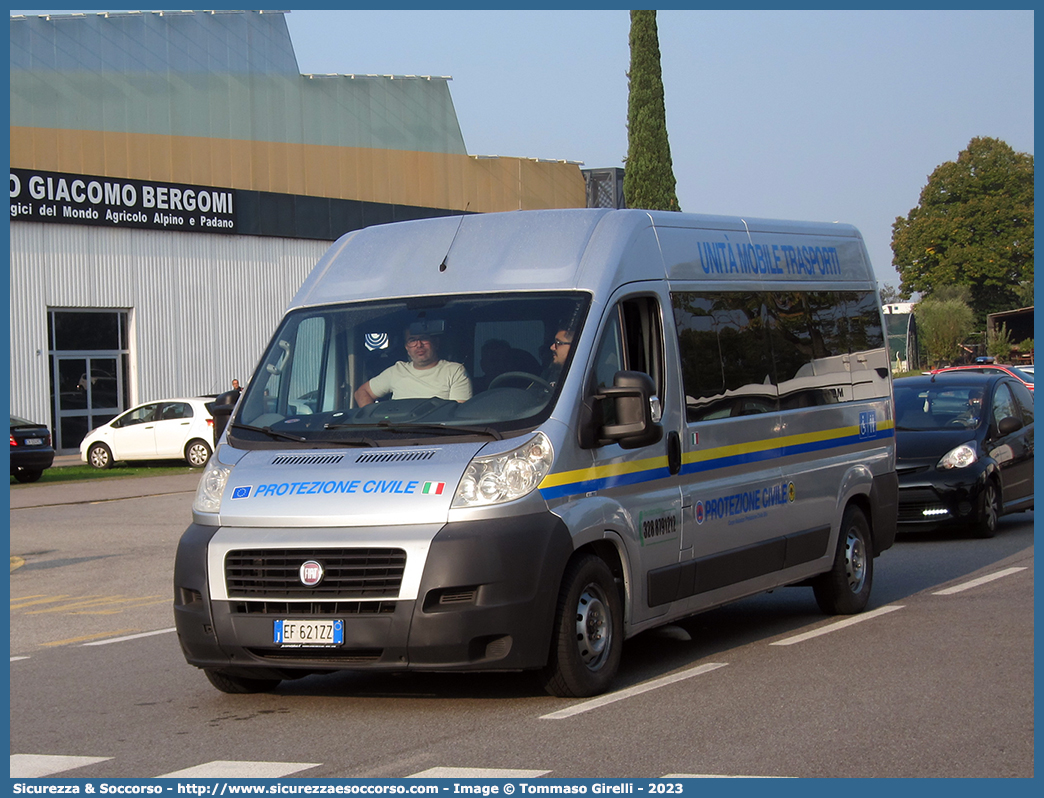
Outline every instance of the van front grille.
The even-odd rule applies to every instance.
[[[232,606],[232,613],[239,615],[265,615],[280,619],[285,618],[323,616],[367,616],[394,613],[398,604],[394,601],[297,601],[293,602],[265,600],[261,601],[254,600],[238,602]]]
[[[225,557],[225,574],[227,593],[230,598],[307,599],[315,601],[370,598],[398,597],[406,561],[406,551],[398,549],[359,548],[355,549],[255,549],[230,551]],[[302,583],[300,574],[301,566],[308,561],[318,562],[323,568],[323,578],[316,586],[310,587]]]

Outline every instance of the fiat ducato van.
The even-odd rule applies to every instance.
[[[897,495],[890,368],[875,277],[859,232],[848,226],[625,210],[580,209],[465,215],[382,225],[350,232],[333,244],[294,296],[240,399],[225,402],[226,426],[204,474],[176,556],[174,613],[183,655],[225,693],[268,691],[285,679],[341,671],[534,671],[554,696],[589,696],[611,687],[625,640],[648,629],[784,585],[808,587],[825,613],[857,614],[869,601],[876,558],[895,541]]]

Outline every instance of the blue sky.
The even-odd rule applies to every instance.
[[[742,11],[662,10],[658,18],[669,140],[682,211],[853,223],[862,231],[880,281],[899,286],[891,261],[891,225],[916,205],[929,174],[941,163],[955,159],[974,136],[995,136],[1022,153],[1034,150],[1033,11]],[[469,154],[580,160],[588,167],[622,166],[627,147],[626,123],[629,13],[625,10],[593,11],[326,11],[293,11],[286,17],[302,72],[446,75]]]
[[[815,11],[756,10],[752,11],[662,10],[658,19],[669,138],[681,209],[690,212],[852,223],[861,230],[880,281],[898,286],[890,249],[892,223],[915,206],[930,173],[941,163],[954,159],[975,135],[1001,138],[1019,152],[1034,153],[1033,12],[1029,10]],[[451,75],[450,90],[469,154],[572,160],[593,168],[622,166],[627,147],[626,124],[629,16],[627,10],[396,11],[324,10],[289,12],[286,17],[302,73]]]

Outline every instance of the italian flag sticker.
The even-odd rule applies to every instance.
[[[422,494],[428,494],[441,495],[443,492],[446,484],[442,482],[425,482],[422,489]]]

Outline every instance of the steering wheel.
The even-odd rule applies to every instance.
[[[549,393],[553,390],[549,382],[538,376],[527,372],[515,371],[510,371],[497,376],[490,383],[487,390],[490,390],[504,383],[511,381],[528,382],[524,389],[528,389],[537,386]]]

